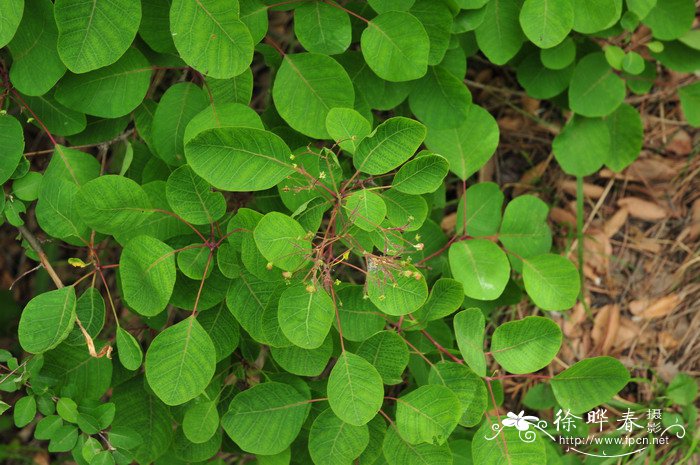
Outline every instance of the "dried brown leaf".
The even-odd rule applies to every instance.
[[[645,319],[661,318],[670,314],[677,308],[681,301],[680,297],[676,294],[671,294],[653,300],[643,299],[637,300],[630,302],[630,312],[639,317]]]
[[[603,231],[607,238],[611,238],[619,231],[628,219],[629,213],[626,208],[620,208],[606,221],[604,226]]]
[[[618,200],[617,204],[621,207],[626,207],[630,215],[637,218],[647,221],[657,221],[665,218],[668,214],[666,210],[657,204],[652,202],[635,197],[628,197]]]
[[[605,190],[603,187],[593,184],[588,183],[584,183],[583,188],[583,192],[585,197],[596,199],[600,198],[603,194]],[[576,196],[577,189],[576,185],[576,181],[568,180],[564,180],[559,183],[560,188],[569,195]]]

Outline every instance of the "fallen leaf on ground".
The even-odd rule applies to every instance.
[[[658,204],[635,197],[627,197],[618,200],[617,204],[621,207],[626,207],[630,215],[637,218],[648,221],[655,221],[663,219],[667,216],[667,211]]]
[[[669,314],[680,304],[681,300],[677,294],[672,294],[652,300],[646,299],[635,300],[629,303],[630,312],[636,316],[646,319],[658,318],[663,317]]]

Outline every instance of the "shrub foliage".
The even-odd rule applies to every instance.
[[[48,440],[50,452],[69,452],[79,464],[187,463],[255,454],[259,463],[373,464],[457,463],[470,445],[475,463],[541,463],[556,451],[540,439],[526,445],[504,431],[505,442],[484,440],[490,421],[484,414],[504,399],[499,379],[512,376],[535,377],[557,405],[577,415],[611,399],[630,381],[626,367],[609,356],[583,360],[558,374],[530,375],[550,365],[562,345],[562,332],[546,312],[570,310],[581,294],[579,272],[571,261],[553,250],[546,203],[531,194],[508,201],[496,183],[474,183],[472,177],[494,156],[500,129],[488,110],[474,103],[465,77],[468,58],[511,67],[526,94],[573,113],[552,143],[553,154],[564,172],[582,178],[605,166],[619,172],[636,158],[642,146],[642,119],[624,97],[649,91],[659,63],[679,71],[694,71],[700,58],[692,0],[371,0],[367,2],[224,0],[4,0],[0,2],[1,71],[0,180],[7,187],[0,201],[5,221],[20,230],[27,255],[49,271],[56,288],[36,295],[25,306],[18,326],[18,341],[26,356],[1,352],[13,376],[3,377],[0,389],[25,393],[12,406],[17,427],[36,421],[35,438]],[[494,327],[490,310],[527,299],[541,312]],[[70,269],[59,265],[25,226],[26,220],[70,252]],[[24,133],[33,125],[50,139],[54,151],[47,157],[26,156]],[[697,123],[697,84],[681,91],[689,121]],[[457,206],[457,226],[446,234],[439,224],[448,202]],[[641,42],[632,36],[639,27],[649,27],[654,35]],[[280,27],[279,18],[291,18],[294,24]]]

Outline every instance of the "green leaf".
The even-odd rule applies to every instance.
[[[555,254],[544,254],[523,260],[523,277],[525,289],[536,305],[544,310],[565,310],[571,308],[576,302],[580,288],[580,278],[579,273],[575,266],[566,258]]]
[[[378,412],[383,402],[384,390],[381,377],[375,368],[362,357],[348,352],[343,352],[337,361],[330,374],[327,387],[328,401],[333,412],[343,421],[352,425],[359,426],[367,424]]]
[[[363,286],[357,285],[351,285],[337,290],[337,305],[338,315],[344,338],[351,341],[363,341],[384,328],[386,322],[379,313],[379,311],[375,306],[365,295]]]
[[[349,47],[352,37],[351,25],[349,15],[342,10],[324,2],[310,2],[299,5],[294,11],[294,31],[300,43],[307,51],[320,54],[331,55],[343,53]]]
[[[566,68],[574,62],[576,55],[576,45],[574,41],[571,37],[566,37],[561,43],[551,48],[540,50],[540,59],[543,65],[549,69],[554,70],[560,70]]]
[[[633,13],[637,18],[644,19],[649,13],[657,3],[657,0],[626,0],[626,5],[629,11]]]
[[[558,325],[549,318],[531,316],[520,320],[511,321],[498,326],[494,332],[491,343],[491,351],[496,361],[508,372],[518,374],[532,373],[548,365],[554,358],[560,349],[562,341],[562,332]]]
[[[155,51],[161,53],[171,53],[176,51],[173,41],[172,34],[169,25],[169,13],[172,0],[142,0],[142,19],[139,28],[139,34],[149,47]]]
[[[258,129],[246,128],[226,128],[210,129],[202,132],[187,144],[186,149],[187,162],[196,173],[218,189],[243,192],[264,190],[273,187],[294,171],[288,158],[291,152],[282,139],[270,132]],[[221,170],[222,164],[236,166],[234,170]]]
[[[169,165],[177,166],[185,163],[184,144],[184,134],[189,122],[198,114],[208,106],[209,102],[205,93],[202,89],[191,83],[184,82],[176,84],[168,88],[161,98],[153,117],[152,126],[152,147],[158,156]],[[194,164],[188,159],[189,164]],[[193,165],[193,169],[198,170]]]
[[[278,212],[271,212],[261,218],[254,230],[254,239],[258,249],[265,258],[279,268],[288,271],[295,271],[307,263],[311,254],[311,241],[300,224],[288,216]]]
[[[36,414],[36,400],[34,396],[25,396],[15,402],[13,415],[15,426],[19,428],[22,428],[32,422]]]
[[[99,232],[107,234],[112,234],[132,230],[142,224],[150,214],[147,210],[151,207],[149,198],[141,186],[131,179],[122,176],[112,175],[105,175],[87,182],[80,189],[76,197],[78,203],[80,216],[87,225]]]
[[[112,399],[116,407],[116,412],[112,427],[108,437],[113,446],[133,451],[134,459],[144,463],[149,463],[154,461],[168,450],[172,442],[174,433],[172,425],[172,419],[168,406],[163,403],[144,386],[144,380],[142,376],[138,376],[115,387]]]
[[[210,338],[194,316],[190,317],[170,327],[158,334],[151,344],[146,354],[145,365],[146,379],[156,395],[167,405],[180,405],[196,397],[204,391],[215,372],[216,358],[215,348]]]
[[[428,443],[415,444],[411,444],[404,440],[399,433],[396,426],[392,425],[388,429],[384,438],[383,447],[384,457],[389,465],[453,465],[453,456],[448,444],[436,445]]]
[[[57,47],[58,30],[54,18],[54,4],[48,0],[25,0],[28,5],[27,10],[33,13],[22,16],[21,23],[8,47],[12,54],[13,60],[10,70],[10,80],[15,88],[24,94],[35,96],[42,95],[48,92],[64,74],[66,69],[58,54]],[[4,43],[2,39],[2,26],[0,26],[0,47]],[[22,2],[10,1],[10,4],[22,4]]]
[[[24,145],[24,136],[22,126],[14,117],[7,115],[0,115],[0,182],[4,184],[14,173],[23,155]]]
[[[280,297],[278,307],[278,317],[280,328],[287,338],[295,345],[305,349],[315,349],[322,345],[330,329],[334,316],[333,300],[324,289],[313,286],[309,289],[303,284],[298,284],[287,288]]]
[[[678,89],[678,93],[685,118],[689,124],[695,127],[699,127],[700,125],[700,99],[700,82],[697,82]]]
[[[607,61],[610,66],[617,70],[622,70],[622,62],[625,56],[625,52],[621,47],[609,45],[604,48],[604,53]]]
[[[510,274],[510,265],[504,252],[495,243],[482,239],[473,239],[453,243],[449,248],[449,262],[454,278],[463,284],[465,295],[480,300],[494,300],[501,295],[508,281]]]
[[[199,444],[208,441],[216,432],[219,426],[219,414],[217,408],[217,403],[212,401],[203,401],[189,407],[185,412],[182,424],[182,430],[189,441]]]
[[[550,208],[540,199],[531,195],[522,195],[509,202],[505,210],[499,234],[499,239],[506,249],[524,258],[530,257],[548,252],[552,245],[552,235],[547,223]]]
[[[48,452],[67,452],[71,450],[77,442],[78,436],[78,428],[72,425],[64,425],[57,429],[57,430],[52,437],[48,447]]]
[[[56,88],[55,97],[60,103],[73,110],[92,115],[107,118],[116,118],[129,114],[142,102],[150,85],[151,70],[147,60],[137,49],[129,49],[118,61],[111,65],[85,74],[68,74],[61,80]]]
[[[448,278],[440,278],[434,283],[427,301],[419,310],[413,313],[414,318],[421,322],[433,321],[441,319],[455,312],[462,304],[464,300],[464,294],[462,285],[458,281]]]
[[[428,443],[438,445],[444,444],[457,425],[461,415],[461,404],[456,394],[447,387],[439,385],[425,385],[397,399],[396,424],[399,432],[406,441],[412,444]]]
[[[494,433],[490,422],[485,421],[475,433],[472,440],[471,457],[474,463],[486,465],[499,465],[503,464],[516,465],[529,465],[540,462],[549,455],[545,448],[545,444],[541,436],[537,432],[531,442],[521,440],[520,436],[524,434],[516,428],[502,428],[499,433]]]
[[[470,186],[460,200],[458,206],[456,222],[456,231],[465,233],[473,237],[491,236],[496,234],[501,224],[503,200],[504,202],[504,196],[498,185],[490,182],[480,183]],[[464,227],[465,222],[467,226],[465,232]]]
[[[279,283],[263,281],[256,277],[247,273],[241,273],[240,277],[230,286],[226,298],[227,306],[245,331],[251,335],[255,340],[260,341],[266,339],[262,333],[262,317],[270,305],[277,309],[277,301],[272,301],[272,297],[275,293]]]
[[[268,6],[260,1],[258,0],[239,0],[240,8],[240,19],[248,28],[255,44],[259,42],[266,36],[268,29]]]
[[[475,30],[477,44],[481,50],[491,62],[497,65],[503,65],[513,58],[520,49],[525,38],[519,22],[520,2],[511,0],[492,0],[486,5],[484,19],[480,26]]]
[[[380,226],[386,215],[387,211],[387,206],[381,196],[367,189],[361,189],[353,193],[345,198],[344,208],[349,220],[359,228],[366,231],[374,231]]]
[[[57,429],[63,425],[63,420],[57,415],[48,415],[42,419],[37,423],[36,428],[34,434],[34,438],[42,440],[47,440],[51,438]],[[18,400],[17,404],[18,403],[25,398]],[[51,400],[51,404],[53,407],[53,400]],[[15,405],[15,412],[17,409],[17,405]]]
[[[373,175],[384,174],[394,169],[408,160],[420,146],[426,135],[426,127],[416,121],[402,117],[394,117],[383,122],[368,136],[361,141],[353,158],[353,164],[357,170]]]
[[[296,346],[284,347],[281,348],[271,347],[270,351],[273,358],[282,368],[290,373],[301,376],[319,376],[324,370],[328,363],[333,351],[333,338],[329,335],[324,341],[321,346],[315,349],[305,349]],[[343,327],[344,332],[346,327]]]
[[[62,136],[67,136],[79,133],[85,130],[87,122],[84,114],[68,109],[56,101],[50,94],[41,96],[31,97],[27,96],[23,97],[28,106],[32,109],[38,120],[42,121],[51,134]],[[34,123],[38,126],[38,123]]]
[[[603,53],[591,53],[580,60],[577,64],[572,77],[569,89],[569,105],[575,113],[589,117],[596,117],[605,116],[611,113],[621,104],[625,97],[625,85],[623,80],[615,74],[608,64]]]
[[[524,33],[534,44],[543,49],[554,47],[563,41],[572,29],[574,22],[574,9],[572,4],[572,0],[525,0],[519,15],[519,19]]]
[[[143,316],[155,316],[165,309],[173,292],[176,277],[174,252],[172,248],[164,243],[150,236],[140,235],[129,241],[124,248],[120,260],[120,274],[124,301],[134,310]]]
[[[265,129],[259,115],[251,108],[240,103],[227,103],[218,105],[213,104],[203,110],[190,120],[185,129],[184,136],[185,145],[197,135],[207,129],[226,127],[246,127],[260,129]]]
[[[369,5],[378,13],[384,13],[388,11],[406,11],[410,9],[413,4],[414,4],[415,0],[368,0]]]
[[[631,51],[625,55],[622,64],[623,69],[628,73],[635,75],[639,75],[644,71],[645,67],[645,62],[642,56],[635,52]]]
[[[371,301],[383,312],[389,315],[398,316],[409,314],[418,309],[424,304],[428,297],[428,289],[423,275],[415,268],[411,266],[406,266],[402,268],[397,268],[384,265],[380,262],[377,263],[370,257],[366,282],[367,292]]]
[[[0,14],[0,47],[3,47],[10,42],[15,34],[23,16],[24,7],[25,3],[24,0],[10,0],[3,2],[3,10]]]
[[[330,138],[326,128],[326,118],[331,108],[353,108],[355,97],[352,82],[342,66],[329,56],[313,53],[287,54],[276,75],[272,93],[276,108],[282,118],[294,129],[312,138],[323,139]]]
[[[575,176],[585,176],[595,173],[606,163],[611,152],[611,135],[606,122],[599,118],[588,118],[576,116],[568,122],[561,132],[556,136],[552,143],[552,150],[559,164],[566,173]],[[582,153],[587,154],[582,157]]]
[[[193,280],[200,280],[206,275],[208,280],[214,267],[211,262],[210,255],[213,259],[213,252],[200,242],[191,244],[187,246],[177,254],[177,267],[182,274]]]
[[[371,131],[371,125],[362,115],[353,109],[345,108],[331,108],[326,117],[326,128],[330,137],[344,150],[352,154],[354,154],[359,144]]]
[[[430,49],[430,41],[425,29],[418,19],[409,13],[398,11],[387,11],[372,19],[367,25],[361,36],[361,51],[368,65],[379,77],[388,81],[408,81],[420,78],[426,74]]]
[[[277,382],[266,382],[252,387],[237,394],[231,402],[228,410],[222,419],[222,425],[225,431],[242,450],[251,453],[266,455],[273,455],[284,451],[297,437],[308,414],[309,408],[309,399],[290,385]]]
[[[308,449],[314,463],[328,465],[339,465],[351,463],[362,454],[369,442],[369,433],[367,425],[357,426],[348,424],[336,417],[331,409],[325,409],[314,421],[309,432],[309,440]]]
[[[555,396],[561,408],[571,410],[571,413],[580,414],[608,401],[622,389],[628,382],[630,378],[629,373],[622,363],[612,357],[604,356],[581,360],[551,379],[551,385]]]
[[[623,103],[611,114],[605,120],[610,136],[610,150],[605,163],[610,168],[616,172],[620,172],[636,160],[640,153],[642,148],[644,135],[643,126],[640,114],[635,108],[630,105]],[[680,101],[683,102],[683,96]]]
[[[478,424],[487,408],[487,389],[481,377],[476,374],[467,367],[461,364],[445,361],[441,361],[431,367],[429,377],[429,384],[442,385],[450,389],[457,397],[461,405],[459,423],[464,426],[473,426]]]
[[[209,335],[215,347],[217,361],[224,359],[230,355],[235,350],[239,343],[240,335],[240,331],[238,323],[227,307],[225,302],[221,302],[213,308],[199,313],[198,320],[202,326]]]
[[[380,331],[373,336],[361,343],[357,350],[357,354],[365,359],[373,365],[377,370],[382,378],[384,384],[389,385],[399,384],[403,381],[402,375],[409,362],[409,352],[408,347],[403,339],[395,331]]]
[[[128,370],[137,370],[141,365],[143,356],[141,347],[137,340],[127,331],[120,327],[117,327],[116,340],[117,351],[121,364]]]
[[[453,14],[447,2],[435,2],[431,0],[417,0],[409,12],[418,19],[425,29],[430,42],[430,46],[428,60],[428,65],[436,65],[442,62],[445,55],[450,45],[452,29]]]
[[[234,77],[245,71],[252,62],[254,47],[253,39],[246,25],[239,20],[238,2],[233,3],[225,0],[201,0],[194,2],[186,0],[173,0],[170,11],[170,27],[175,45],[182,59],[189,65],[206,75],[221,79]]]
[[[76,423],[78,419],[78,410],[76,402],[70,398],[62,397],[57,401],[56,406],[57,414],[67,422]]]
[[[195,174],[189,166],[183,165],[172,172],[168,178],[166,189],[166,196],[173,211],[185,220],[193,224],[212,224],[223,216],[226,212],[226,202],[221,192],[212,192],[209,183]]]
[[[457,175],[460,179],[465,180],[478,171],[491,157],[494,153],[499,141],[499,129],[495,120],[488,111],[474,103],[470,108],[467,117],[459,127],[448,129],[438,129],[430,128],[426,141],[426,146],[431,150],[445,157],[450,162],[450,170]]]
[[[642,18],[642,22],[653,30],[652,32],[655,38],[667,41],[679,38],[691,29],[696,12],[695,5],[692,0],[658,0],[647,16]]]
[[[112,452],[110,451],[102,451],[95,455],[90,462],[90,465],[113,465],[116,463]]]
[[[12,191],[13,195],[21,200],[30,202],[38,199],[38,193],[43,177],[41,173],[34,171],[30,171],[23,177],[15,179],[12,184]]]
[[[429,68],[427,73],[415,86],[409,97],[409,103],[411,110],[416,116],[423,123],[431,130],[449,129],[461,126],[469,115],[472,98],[470,91],[459,78],[443,67],[435,66]]]
[[[483,344],[485,335],[485,318],[482,311],[477,308],[469,308],[455,315],[453,321],[455,337],[459,350],[468,366],[479,376],[486,376],[486,361],[483,348]]]
[[[407,162],[400,168],[394,177],[392,184],[393,188],[403,193],[417,195],[435,192],[442,185],[449,170],[449,163],[443,156],[427,152]]]
[[[141,2],[129,0],[117,0],[110,2],[84,2],[80,0],[56,0],[54,12],[59,34],[57,46],[59,55],[70,71],[77,73],[83,73],[113,64],[124,54],[133,41],[141,20]]]
[[[552,70],[542,65],[534,52],[520,63],[517,70],[517,77],[518,81],[525,89],[528,95],[534,98],[543,99],[547,99],[557,96],[567,89],[574,71],[574,63],[560,70]]]
[[[76,303],[75,309],[75,313],[85,329],[92,338],[96,338],[104,326],[105,322],[105,302],[100,293],[95,287],[90,287],[85,290]],[[85,338],[82,331],[76,325],[66,339],[66,344],[77,345],[81,345],[85,344]]]
[[[678,373],[670,382],[665,392],[666,396],[675,404],[684,406],[691,405],[697,396],[698,390],[698,382],[692,377],[685,373]]]
[[[30,300],[21,314],[18,330],[19,343],[25,351],[34,354],[43,353],[58,346],[68,335],[73,327],[76,317],[76,295],[73,287],[66,287],[59,289],[42,293]]]
[[[622,0],[573,0],[574,12],[574,22],[573,29],[579,33],[589,34],[604,30],[614,25],[620,17],[622,9]]]

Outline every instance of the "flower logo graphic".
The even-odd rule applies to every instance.
[[[535,422],[539,421],[539,417],[524,415],[524,410],[521,410],[517,415],[512,412],[507,412],[507,418],[502,421],[503,426],[510,427],[516,427],[520,431],[527,431],[531,425],[534,424],[530,422]]]

